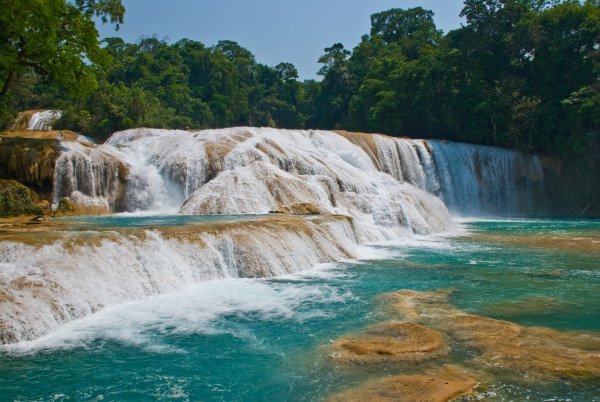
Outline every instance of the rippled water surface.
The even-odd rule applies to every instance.
[[[387,374],[389,367],[373,367],[354,370],[336,370],[327,359],[327,345],[341,335],[358,331],[370,324],[386,320],[388,312],[382,305],[380,295],[402,289],[427,290],[456,288],[451,300],[456,307],[471,313],[509,321],[526,326],[543,326],[558,330],[600,331],[600,220],[507,219],[503,220],[464,220],[462,234],[446,237],[419,237],[373,247],[369,254],[377,259],[321,267],[299,275],[265,280],[222,280],[192,285],[184,290],[106,309],[84,319],[67,324],[59,331],[34,341],[11,346],[0,351],[0,400],[134,400],[157,399],[196,400],[319,400],[370,378],[377,378]],[[598,400],[598,380],[540,379],[524,381],[501,371],[494,371],[477,390],[477,396],[486,400],[561,400],[583,401]],[[472,351],[456,348],[441,363],[463,363],[472,358]],[[409,371],[420,371],[419,367],[405,368]]]

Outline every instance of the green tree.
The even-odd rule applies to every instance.
[[[0,74],[2,85],[0,98],[4,98],[18,75],[30,70],[61,84],[74,93],[85,93],[95,89],[97,85],[91,66],[107,61],[99,46],[98,35],[93,18],[94,16],[118,25],[123,21],[124,9],[119,0],[78,0],[74,3],[64,0],[0,0]]]

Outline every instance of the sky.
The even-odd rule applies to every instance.
[[[129,42],[135,42],[143,35],[156,35],[171,43],[185,37],[212,46],[220,40],[232,40],[249,50],[255,55],[257,62],[273,66],[281,62],[289,62],[295,65],[302,80],[316,78],[320,66],[316,60],[324,53],[322,49],[340,41],[349,51],[360,42],[360,37],[370,31],[370,14],[392,8],[408,8],[420,6],[434,11],[436,26],[445,32],[460,27],[461,21],[459,14],[463,4],[463,0],[424,0],[420,1],[406,0],[121,0],[126,9],[125,22],[116,33],[112,26],[99,24],[100,37],[118,36]]]

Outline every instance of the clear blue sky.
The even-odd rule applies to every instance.
[[[350,51],[370,29],[370,14],[392,8],[408,8],[420,6],[434,11],[437,27],[445,31],[460,27],[461,20],[458,16],[463,4],[462,0],[282,0],[122,0],[126,9],[125,22],[117,33],[111,26],[99,24],[101,37],[118,36],[129,42],[136,42],[141,35],[155,34],[172,42],[182,38],[189,38],[211,46],[220,40],[233,40],[252,52],[258,62],[272,66],[282,62],[291,62],[297,67],[301,79],[315,78],[319,67],[317,60],[325,47],[340,41]]]

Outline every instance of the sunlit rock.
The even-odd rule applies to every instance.
[[[527,327],[514,323],[466,313],[451,304],[449,298],[452,292],[447,290],[427,292],[420,292],[409,290],[390,293],[384,296],[396,313],[404,320],[422,324],[444,333],[456,342],[476,353],[476,358],[471,362],[487,369],[516,372],[530,378],[543,378],[547,379],[560,378],[600,378],[600,334],[592,331],[559,331],[543,327]]]

